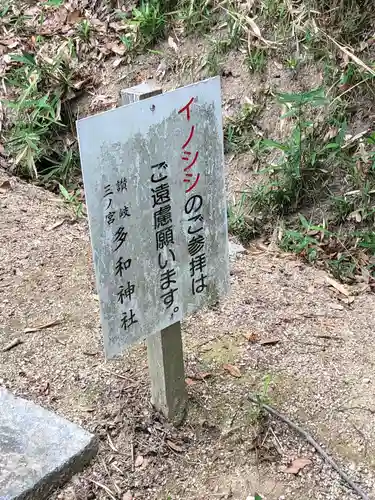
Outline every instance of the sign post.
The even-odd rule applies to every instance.
[[[167,418],[177,424],[181,422],[184,416],[187,398],[185,379],[181,327],[180,322],[177,322],[146,339],[148,360],[148,365],[151,384],[151,401],[155,408],[159,411]],[[149,84],[144,83],[134,87],[120,91],[121,105],[125,105],[157,95],[162,94],[162,89],[157,88],[153,89]]]
[[[177,423],[182,419],[186,402],[180,322],[183,317],[208,304],[216,303],[228,290],[228,241],[223,166],[224,161],[221,113],[220,78],[214,78],[163,94],[144,84],[121,92],[123,105],[113,110],[77,121],[77,126],[96,277],[100,303],[101,319],[106,357],[111,358],[120,354],[128,346],[142,339],[147,341],[153,405],[168,418]]]

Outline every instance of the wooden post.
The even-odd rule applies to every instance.
[[[187,399],[185,380],[181,328],[180,322],[178,322],[150,337],[146,340],[147,346],[149,371],[151,382],[151,393],[152,403],[158,411],[159,411],[176,425],[180,424],[184,418]],[[158,88],[153,88],[149,83],[142,83],[142,84],[120,91],[121,105],[126,105],[158,95],[162,93],[162,89]]]

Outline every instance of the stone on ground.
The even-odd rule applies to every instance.
[[[67,481],[75,474],[81,471],[95,455],[97,451],[97,442],[95,436],[85,431],[80,427],[29,401],[14,396],[5,389],[0,388],[0,500],[28,500],[35,499],[42,500],[48,497],[53,490]]]

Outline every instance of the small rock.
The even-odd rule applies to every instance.
[[[247,253],[246,252],[246,250],[242,245],[229,241],[229,259],[232,261],[236,259],[239,254]]]

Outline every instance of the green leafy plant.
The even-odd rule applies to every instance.
[[[298,94],[278,94],[279,101],[287,110],[282,119],[292,119],[295,125],[288,138],[284,142],[265,139],[260,143],[264,151],[276,152],[276,157],[270,166],[260,172],[268,176],[268,182],[260,184],[251,194],[252,202],[254,210],[265,211],[269,213],[284,214],[296,209],[303,203],[308,202],[317,191],[321,191],[324,181],[328,174],[327,165],[331,157],[339,152],[341,144],[336,138],[331,139],[328,143],[322,144],[319,139],[320,130],[315,128],[314,123],[306,117],[306,109],[321,106],[327,103],[322,88]]]
[[[37,178],[52,165],[62,165],[64,179],[68,176],[69,152],[59,134],[67,128],[63,120],[64,99],[73,85],[72,74],[69,64],[67,54],[60,50],[53,60],[48,58],[36,58],[33,54],[11,55],[14,66],[12,70],[7,76],[7,81],[14,91],[15,98],[11,100],[5,100],[4,104],[8,107],[12,118],[12,125],[5,132],[7,140],[6,145],[7,150],[14,159],[14,164],[26,177]],[[57,177],[58,177],[58,170],[54,169]],[[62,48],[68,48],[67,44]]]
[[[257,226],[257,222],[249,213],[248,202],[248,198],[245,192],[241,197],[236,204],[230,204],[228,207],[228,229],[230,233],[235,235],[239,237],[240,241],[246,242],[252,239],[258,232]]]
[[[316,261],[321,251],[320,246],[320,240],[324,237],[330,234],[324,227],[311,224],[307,220],[301,213],[299,216],[301,226],[301,230],[294,230],[288,229],[284,230],[280,243],[281,248],[286,251],[295,253],[305,258],[309,262],[311,263]]]
[[[7,2],[3,4],[2,5],[0,8],[0,18],[2,18],[6,16],[9,11],[10,7],[10,3]]]
[[[245,62],[250,72],[262,72],[265,68],[267,64],[267,51],[263,48],[255,47],[248,51]]]
[[[71,192],[68,191],[63,185],[59,184],[59,189],[60,193],[68,204],[72,206],[74,210],[75,215],[77,219],[86,215],[84,204],[80,200],[80,192],[78,189]]]
[[[92,29],[89,20],[85,19],[78,24],[78,34],[82,40],[87,41],[90,39]]]
[[[165,37],[166,17],[160,1],[154,0],[146,1],[142,0],[139,7],[133,9],[131,22],[137,29],[140,35],[143,44],[146,46],[150,45]]]
[[[47,0],[42,4],[48,7],[59,7],[64,4],[64,0]]]
[[[206,33],[215,23],[215,14],[212,10],[211,5],[211,0],[184,0],[179,3],[177,14],[178,18],[181,23],[186,34]]]
[[[224,129],[224,147],[226,152],[231,152],[242,153],[248,151],[259,143],[258,139],[254,130],[253,121],[259,111],[259,106],[247,103],[235,115],[227,118]]]

